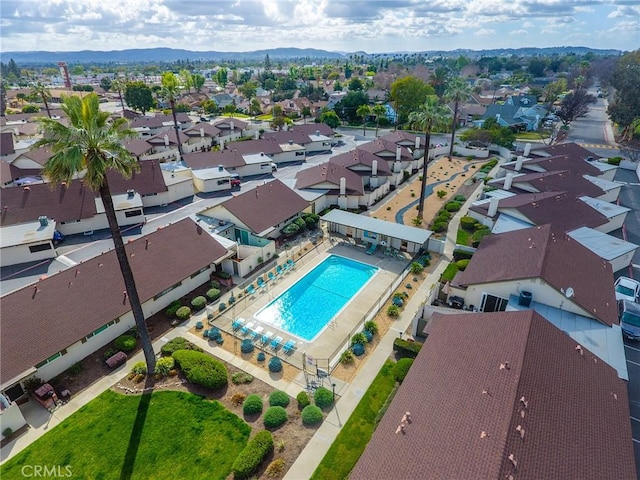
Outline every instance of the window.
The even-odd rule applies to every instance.
[[[9,398],[10,401],[14,401],[16,400],[25,394],[25,392],[20,383],[17,383],[4,391],[5,396]]]
[[[162,296],[166,294],[176,288],[177,288],[182,285],[182,281],[181,281],[176,284],[164,290],[153,297],[154,300],[156,300]]]
[[[35,365],[35,368],[40,368],[45,365],[52,362],[57,359],[61,357],[67,353],[66,349],[55,354],[43,361]]]
[[[303,151],[298,151],[300,152],[295,152],[295,156],[304,156],[305,154],[305,152]]]
[[[116,319],[100,327],[85,337],[81,340],[81,343],[86,343],[86,341],[104,331],[111,326],[112,326],[120,322],[119,318]]]
[[[30,246],[29,249],[31,253],[35,253],[52,249],[53,248],[50,242],[43,244]]]
[[[204,266],[206,267],[203,267],[196,272],[191,275],[190,278],[192,279],[200,274],[205,271],[209,269],[209,266]]]
[[[220,185],[226,184],[230,182],[230,179],[226,178],[228,179],[222,179],[217,181],[217,184]]]
[[[491,294],[483,293],[481,301],[480,310],[482,312],[490,312],[505,311],[506,307],[508,303],[508,299],[503,298],[492,295]]]
[[[142,210],[140,209],[136,210],[134,210],[125,212],[125,217],[127,217],[128,218],[142,215]]]

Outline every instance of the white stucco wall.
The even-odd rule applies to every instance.
[[[25,244],[2,248],[0,252],[0,266],[6,266],[29,262],[38,261],[56,257],[57,255],[56,251],[53,247],[52,241],[49,241],[50,249],[38,252],[32,253],[29,249],[30,246],[39,245],[48,242],[38,242],[30,244]]]
[[[5,409],[0,411],[0,420],[1,430],[3,431],[8,428],[15,432],[27,423],[19,407],[15,402],[11,402],[10,406]]]

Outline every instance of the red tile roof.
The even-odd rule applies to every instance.
[[[523,279],[540,278],[558,292],[572,286],[574,294],[570,301],[583,308],[589,315],[606,325],[619,324],[614,293],[612,286],[614,280],[611,265],[567,235],[553,230],[549,224],[495,235],[484,238],[464,271],[457,274],[453,282],[461,286],[478,285],[496,282],[515,281]]]
[[[140,164],[140,171],[133,174],[130,179],[126,179],[121,175],[111,170],[107,173],[107,177],[112,195],[126,193],[130,188],[142,195],[146,195],[154,193],[166,192],[168,190],[158,160],[146,160],[138,163]]]
[[[260,233],[283,222],[306,209],[310,204],[282,182],[276,179],[234,197],[221,204],[256,234]]]
[[[353,480],[386,479],[505,479],[512,475],[515,480],[636,478],[626,385],[613,368],[598,359],[582,345],[582,356],[573,340],[533,310],[527,311],[449,315],[434,314],[429,336],[349,478]],[[410,415],[402,433],[395,433],[407,411]],[[509,457],[517,463],[516,469]]]
[[[346,185],[346,193],[349,195],[364,195],[364,190],[362,178],[356,173],[338,164],[331,162],[326,162],[315,166],[301,170],[296,175],[295,189],[316,188],[328,189],[334,194],[338,194],[340,187],[340,179],[345,177]]]
[[[4,383],[52,355],[71,345],[98,328],[128,312],[131,308],[123,295],[124,284],[115,253],[113,250],[38,282],[6,295],[0,298],[2,342],[0,353],[0,382]],[[191,219],[184,219],[144,237],[126,244],[127,251],[141,301],[146,302],[154,296],[213,262],[219,261],[227,253],[226,249]]]

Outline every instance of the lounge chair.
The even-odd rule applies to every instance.
[[[273,335],[274,334],[270,331],[266,331],[261,337],[260,341],[262,345],[267,345],[271,339],[271,338]]]
[[[252,331],[250,335],[253,340],[254,338],[254,340],[260,337],[264,329],[262,326],[258,326]]]
[[[295,267],[295,262],[293,260],[289,259],[288,259],[286,263],[288,264],[290,269],[294,269]]]
[[[373,255],[375,252],[378,246],[377,244],[372,243],[368,249],[367,249],[366,253],[369,255]]]
[[[247,335],[252,331],[255,325],[255,323],[253,322],[249,322],[241,328],[241,333],[246,336]]]
[[[260,289],[264,289],[266,285],[266,284],[261,276],[257,280],[257,284]]]
[[[282,266],[278,265],[276,267],[276,275],[279,276],[283,273],[283,270]]]
[[[232,327],[233,331],[237,331],[241,329],[245,324],[245,320],[242,318],[238,318],[232,322]]]
[[[270,342],[270,346],[271,350],[276,351],[279,349],[282,344],[283,339],[281,336],[277,336]]]
[[[289,339],[283,346],[283,351],[287,354],[292,354],[295,349],[296,345],[296,341]]]
[[[245,289],[245,293],[251,295],[252,297],[255,293],[255,288],[252,283]]]
[[[269,272],[268,275],[269,282],[270,281],[274,281],[276,278],[273,272]]]

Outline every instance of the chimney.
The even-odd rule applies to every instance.
[[[48,226],[48,219],[47,217],[43,215],[44,216],[39,216],[38,219],[39,222],[41,227],[45,227]]]
[[[224,144],[224,139],[219,139],[219,144],[221,152],[223,149],[224,151],[225,142]]]
[[[402,147],[398,146],[396,148],[396,160],[399,161],[401,160],[401,148]]]
[[[499,199],[495,197],[492,197],[490,201],[488,211],[488,215],[489,217],[493,217],[496,215],[498,207],[499,201]]]
[[[420,148],[420,137],[418,136],[416,136],[415,143],[415,148],[416,150]]]
[[[218,171],[221,172],[223,171],[223,165],[218,165]]]
[[[531,144],[530,143],[526,143],[524,149],[524,156],[529,156],[531,148]]]
[[[373,160],[372,163],[372,171],[371,175],[375,177],[376,175],[377,177],[377,172],[378,164],[377,160]]]
[[[320,131],[318,130],[316,130],[315,133],[316,136],[320,136]]]
[[[203,137],[204,137],[205,131],[204,133],[204,128],[202,127],[200,127],[200,136]]]
[[[293,145],[293,140],[288,140],[288,144],[291,145]]]
[[[346,179],[345,177],[341,177],[340,180],[340,194],[341,196],[345,196],[346,194]]]
[[[232,120],[230,123],[230,130],[233,132],[235,128],[234,123]]]
[[[256,131],[254,137],[255,140],[259,140],[260,136],[260,132],[258,131]]]
[[[506,176],[503,187],[504,190],[510,190],[511,188],[514,175],[513,172],[509,172]]]
[[[523,156],[518,156],[516,161],[515,170],[517,171],[521,171],[522,166],[524,158]]]
[[[134,197],[134,193],[135,193],[133,189],[128,189],[127,192],[127,196],[129,199]]]
[[[169,139],[168,135],[165,134],[163,138],[164,138],[164,142],[165,146],[169,147]]]

